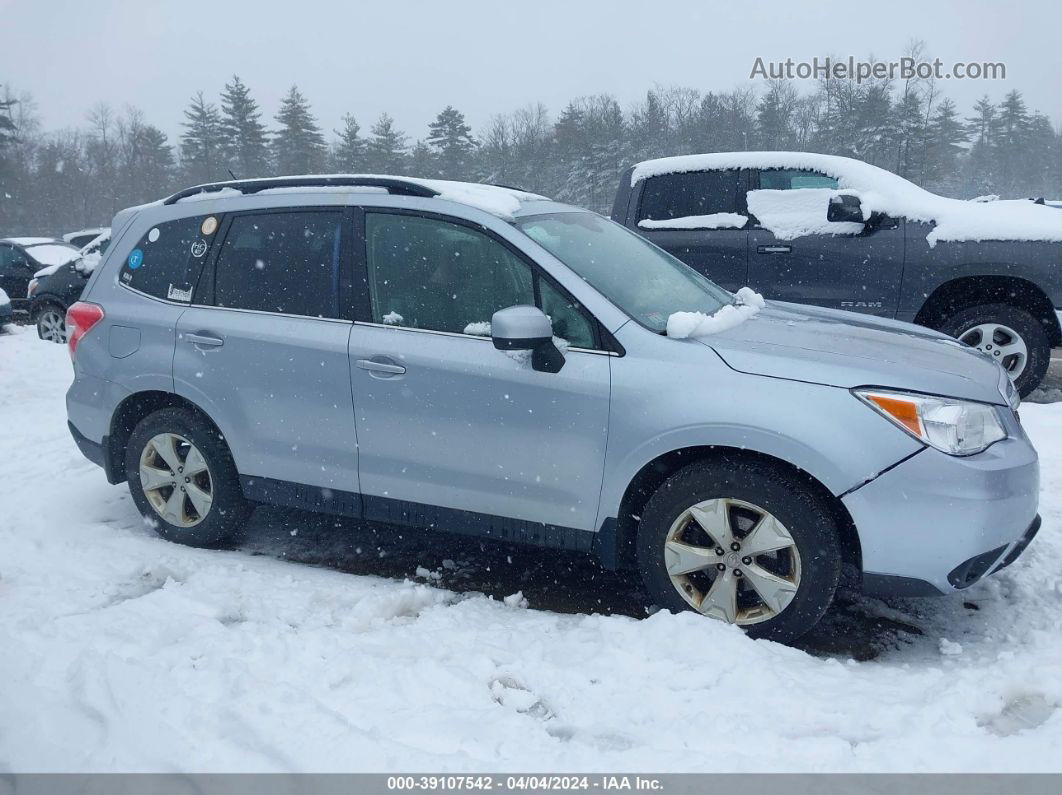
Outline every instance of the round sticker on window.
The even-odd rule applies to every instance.
[[[191,247],[191,254],[197,258],[201,257],[206,253],[207,247],[207,242],[200,239],[195,241],[194,241]]]
[[[127,263],[130,270],[134,270],[140,267],[143,263],[143,252],[137,248],[132,251],[128,256]]]
[[[155,242],[159,239],[160,231],[156,226],[149,231],[147,238],[149,242]]]
[[[216,231],[218,224],[217,218],[213,216],[208,216],[202,223],[201,228],[201,232],[204,236],[213,234]]]

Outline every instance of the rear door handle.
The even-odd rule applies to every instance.
[[[183,335],[183,339],[187,342],[194,345],[206,347],[221,347],[224,343],[223,339],[211,336],[198,334],[187,333]]]
[[[765,254],[787,254],[792,252],[792,246],[788,245],[760,245],[757,249],[758,253]]]
[[[362,359],[356,361],[356,366],[367,371],[396,375],[405,374],[407,369],[403,366],[398,364],[370,359]]]

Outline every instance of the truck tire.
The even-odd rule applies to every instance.
[[[695,462],[673,474],[655,492],[643,510],[637,536],[637,558],[642,579],[655,604],[674,612],[688,610],[740,626],[749,636],[789,643],[815,626],[832,602],[840,578],[842,558],[837,525],[823,499],[795,474],[780,465],[735,456]]]
[[[1029,312],[1007,304],[995,303],[975,306],[957,312],[942,323],[940,330],[990,355],[1007,370],[1019,393],[1023,398],[1033,391],[1043,380],[1050,362],[1051,348],[1047,334],[1041,323]]]

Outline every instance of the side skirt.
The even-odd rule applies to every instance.
[[[273,505],[344,516],[369,521],[426,529],[434,529],[454,534],[491,539],[503,542],[589,553],[596,551],[602,540],[597,532],[469,511],[331,489],[254,476],[240,475],[241,487],[247,499]]]

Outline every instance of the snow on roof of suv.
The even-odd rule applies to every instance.
[[[732,169],[793,169],[819,172],[837,179],[840,191],[860,198],[866,219],[874,212],[936,224],[927,238],[931,246],[940,241],[1012,240],[1062,242],[1062,218],[1050,208],[1024,199],[977,202],[948,198],[934,194],[885,169],[847,157],[801,152],[775,152],[765,151],[698,154],[655,159],[636,164],[631,173],[631,187],[644,179],[665,174]]]
[[[191,187],[162,200],[161,204],[208,200],[237,195],[283,193],[388,191],[428,197],[436,197],[471,206],[507,220],[512,219],[525,202],[550,201],[547,197],[511,187],[478,183],[373,174],[331,174],[327,175],[300,175],[210,183]]]

